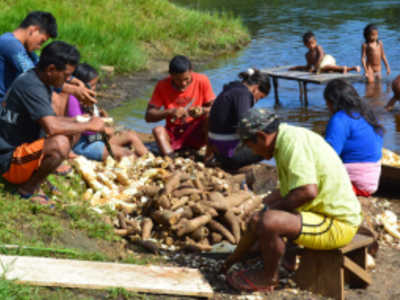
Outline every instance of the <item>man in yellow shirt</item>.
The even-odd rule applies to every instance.
[[[264,266],[264,270],[250,270],[228,275],[227,280],[235,289],[250,291],[270,291],[279,284],[279,267],[282,261],[286,246],[283,237],[290,241],[308,248],[320,250],[328,250],[341,247],[349,243],[355,235],[363,217],[361,206],[353,191],[348,174],[339,157],[330,145],[319,135],[307,129],[280,123],[278,118],[272,113],[264,109],[256,108],[246,112],[238,123],[238,132],[241,142],[238,147],[245,145],[253,150],[254,154],[261,155],[268,160],[274,157],[277,165],[279,177],[279,189],[263,199],[264,208],[251,217],[250,228],[257,233]]]

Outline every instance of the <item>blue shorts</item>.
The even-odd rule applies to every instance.
[[[103,141],[100,141],[90,142],[87,140],[87,136],[82,136],[73,149],[74,153],[78,155],[81,155],[89,159],[98,161],[102,161],[102,158],[105,145]]]

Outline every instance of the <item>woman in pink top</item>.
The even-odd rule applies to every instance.
[[[105,130],[109,137],[109,141],[113,151],[118,161],[125,156],[135,155],[140,157],[147,153],[148,151],[136,134],[131,131],[125,131],[117,135],[114,134],[114,130],[107,126]],[[78,155],[82,155],[89,159],[100,161],[104,161],[109,155],[101,136],[92,132],[83,132],[73,149],[73,151]],[[94,91],[98,80],[98,72],[88,64],[84,63],[77,66],[73,75],[84,83],[90,85]],[[68,117],[75,117],[81,115],[92,115],[93,111],[92,107],[84,107],[73,95],[69,95],[68,102]]]

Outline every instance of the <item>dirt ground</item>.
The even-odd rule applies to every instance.
[[[326,299],[305,291],[300,291],[287,280],[288,274],[282,271],[282,279],[280,287],[274,292],[267,294],[254,294],[249,298],[245,295],[241,295],[227,285],[224,278],[217,272],[218,266],[224,260],[216,260],[213,269],[203,265],[204,259],[195,255],[176,258],[174,254],[169,256],[172,258],[161,264],[194,267],[199,267],[212,286],[216,294],[213,299]],[[140,96],[144,89],[156,84],[159,79],[167,76],[168,61],[158,61],[150,64],[149,69],[126,77],[117,75],[103,78],[98,86],[102,87],[98,93],[99,106],[109,109],[118,106],[123,102]],[[345,289],[345,299],[400,299],[400,286],[399,282],[400,268],[400,244],[395,247],[382,245],[375,258],[376,268],[372,271],[373,283],[368,289],[364,290]],[[400,219],[400,206],[399,191],[380,191],[374,198],[379,203],[388,200],[392,206],[390,208]],[[76,297],[89,297],[93,299],[107,299],[102,291],[71,290]],[[158,295],[140,295],[128,299],[193,299],[195,298]],[[143,250],[133,246],[128,246],[129,250],[135,252],[139,257],[148,256]],[[151,135],[138,133],[140,137],[144,142],[153,144],[154,140]],[[249,261],[238,267],[261,266],[260,262]],[[373,213],[381,212],[381,210],[371,207]]]

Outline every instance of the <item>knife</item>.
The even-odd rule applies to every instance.
[[[197,99],[195,98],[185,106],[185,110],[187,111],[195,101]],[[177,118],[175,117],[171,119],[171,122],[174,123],[176,122]]]
[[[101,133],[102,138],[105,144],[105,146],[108,152],[113,159],[116,160],[116,158],[109,142],[109,138],[104,129]],[[93,113],[99,117],[100,117],[100,115],[99,110],[97,105],[93,103]],[[92,90],[92,88],[90,84],[86,82],[85,86],[91,90]]]

